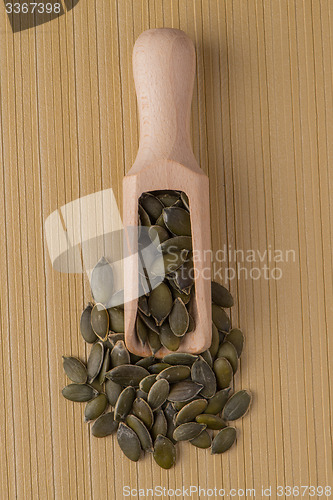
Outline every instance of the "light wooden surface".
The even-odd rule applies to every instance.
[[[0,4],[0,221],[1,316],[0,369],[2,412],[0,427],[0,499],[122,499],[124,484],[136,488],[160,485],[172,488],[193,485],[222,488],[257,488],[257,498],[261,498],[261,486],[271,486],[332,485],[332,368],[333,292],[332,288],[333,186],[333,101],[332,82],[333,48],[333,3],[329,0],[148,0],[80,0],[75,8],[57,20],[14,35]],[[148,456],[136,465],[123,458],[114,439],[93,440],[83,420],[83,407],[64,401],[60,392],[65,382],[61,361],[61,354],[87,355],[78,331],[79,314],[89,298],[88,282],[81,274],[67,275],[53,271],[45,245],[44,222],[48,215],[67,202],[111,186],[121,207],[121,186],[123,175],[133,165],[138,145],[138,120],[131,65],[133,42],[144,29],[163,26],[181,28],[195,41],[197,68],[192,111],[192,137],[196,159],[210,180],[212,244],[214,251],[230,245],[230,249],[295,250],[295,259],[282,264],[282,280],[248,279],[231,280],[230,287],[236,299],[231,321],[243,329],[247,340],[235,386],[253,390],[254,400],[250,415],[236,424],[239,434],[237,446],[220,458],[182,444],[176,467],[168,472],[159,470]],[[265,257],[262,263],[239,262],[241,267],[276,266]],[[234,261],[222,265],[233,267]]]

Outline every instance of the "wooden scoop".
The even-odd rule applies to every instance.
[[[137,239],[129,237],[129,229],[138,224],[138,199],[143,192],[158,190],[180,190],[185,192],[189,198],[195,275],[195,297],[193,312],[196,327],[194,331],[185,334],[177,352],[199,353],[209,348],[211,341],[211,280],[209,182],[207,177],[200,168],[193,154],[190,139],[190,124],[191,104],[195,71],[195,51],[193,43],[183,31],[166,28],[149,30],[142,33],[136,41],[133,52],[133,68],[140,120],[140,140],[138,153],[134,164],[123,180],[123,219],[125,231],[125,244],[132,257],[125,259],[124,267],[125,321],[125,342],[131,352],[141,356],[150,356],[151,352],[148,345],[142,346],[136,335],[136,328],[138,277]],[[158,358],[170,352],[163,347],[155,354]]]

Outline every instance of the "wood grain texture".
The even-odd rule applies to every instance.
[[[325,0],[80,0],[76,7],[59,18],[35,28],[13,34],[2,3],[0,7],[0,277],[0,383],[3,409],[0,430],[0,499],[123,499],[123,485],[145,488],[160,485],[171,488],[193,485],[222,488],[256,488],[259,499],[262,486],[333,485],[332,459],[333,201],[333,101],[332,80],[333,58],[333,3]],[[135,465],[122,456],[115,439],[93,440],[83,420],[83,408],[64,400],[60,394],[65,382],[60,356],[71,354],[86,358],[87,352],[78,330],[80,311],[90,298],[88,280],[83,274],[65,274],[54,271],[47,253],[43,223],[52,212],[74,199],[112,187],[120,208],[122,204],[122,178],[134,162],[138,146],[138,118],[132,72],[132,49],[137,36],[146,29],[164,26],[183,29],[195,43],[197,68],[191,117],[193,152],[210,181],[211,244],[214,251],[227,247],[231,253],[221,267],[249,270],[266,265],[270,273],[277,264],[262,253],[266,250],[294,250],[295,258],[281,264],[282,279],[245,279],[245,270],[229,284],[236,301],[231,321],[246,333],[246,345],[234,386],[253,390],[253,409],[243,421],[237,422],[238,443],[221,457],[180,444],[177,466],[168,472],[158,469],[149,455]],[[239,252],[235,263],[233,250],[259,250],[264,256],[262,262],[243,262]]]

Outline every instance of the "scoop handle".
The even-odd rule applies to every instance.
[[[140,123],[140,139],[138,155],[131,171],[139,170],[148,164],[161,159],[169,159],[183,164],[195,170],[200,169],[193,154],[190,138],[190,124],[191,106],[195,69],[195,49],[192,41],[183,31],[169,28],[146,30],[138,38],[133,49],[133,70],[138,104]]]

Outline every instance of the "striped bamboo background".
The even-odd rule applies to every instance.
[[[333,94],[332,87],[333,53],[333,2],[329,0],[80,0],[74,9],[49,23],[13,34],[2,2],[0,6],[0,262],[1,277],[0,298],[1,335],[0,342],[0,381],[2,408],[0,423],[0,499],[123,499],[123,485],[142,488],[160,485],[171,488],[193,485],[209,488],[255,488],[260,499],[262,486],[272,486],[272,498],[277,498],[276,486],[333,485],[332,458],[333,261],[332,256],[333,220]],[[64,275],[52,269],[45,242],[44,223],[48,215],[59,207],[82,196],[111,187],[121,205],[121,180],[134,161],[138,144],[138,122],[130,56],[135,39],[145,29],[164,26],[184,29],[196,44],[197,70],[193,101],[192,128],[194,152],[202,168],[209,174],[211,189],[212,249],[230,245],[230,249],[295,250],[295,260],[281,264],[283,279],[245,279],[244,273],[229,285],[237,301],[232,313],[233,324],[244,329],[247,341],[235,382],[237,388],[250,388],[255,396],[251,413],[236,425],[239,432],[237,445],[224,455],[212,457],[207,451],[181,444],[177,465],[168,472],[158,468],[149,456],[135,464],[122,457],[115,439],[91,439],[88,425],[83,423],[83,406],[65,401],[60,394],[66,380],[62,370],[61,356],[71,354],[86,358],[86,348],[77,328],[81,310],[90,298],[87,278],[80,274]],[[266,256],[263,263],[241,263],[248,269],[266,264],[271,271],[277,265]]]

